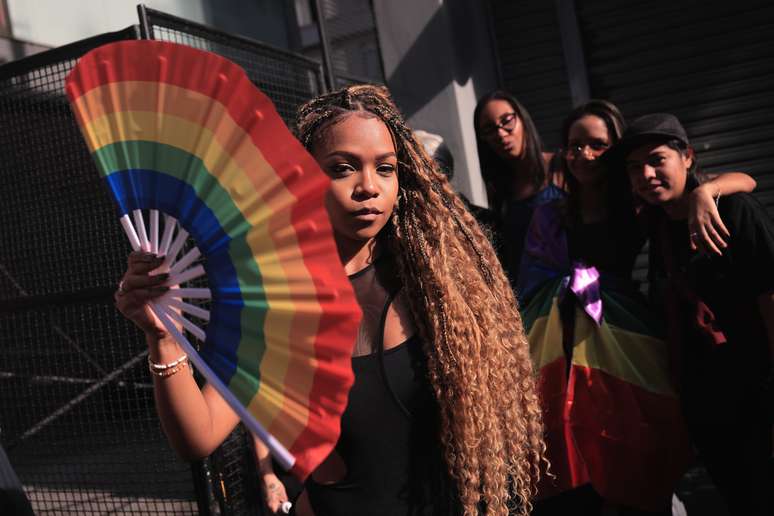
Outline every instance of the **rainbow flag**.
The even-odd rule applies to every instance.
[[[669,377],[668,349],[656,330],[660,326],[642,304],[625,293],[609,288],[600,291],[605,316],[599,326],[577,302],[574,317],[572,355],[569,364],[563,346],[563,333],[566,327],[560,317],[559,300],[566,287],[562,276],[546,282],[535,292],[522,312],[534,366],[539,373],[538,383],[546,430],[547,455],[554,477],[542,476],[538,497],[548,497],[589,483],[607,501],[630,507],[656,511],[669,506],[672,494],[691,457],[679,401]]]
[[[226,388],[221,392],[245,418],[252,430],[256,422],[281,444],[278,458],[304,479],[329,453],[338,439],[341,417],[352,381],[351,353],[361,313],[340,262],[323,202],[330,181],[286,127],[269,99],[254,86],[239,66],[217,55],[173,43],[153,41],[130,41],[108,44],[84,55],[66,79],[66,92],[89,149],[123,216],[139,209],[153,209],[172,215],[191,236],[202,253],[212,299],[202,356],[214,375],[207,380]]]

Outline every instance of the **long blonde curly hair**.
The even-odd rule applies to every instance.
[[[424,343],[429,378],[440,409],[440,437],[443,455],[465,515],[529,514],[541,468],[545,460],[541,413],[527,343],[512,290],[488,239],[450,186],[444,174],[415,139],[384,86],[354,85],[313,99],[298,109],[297,136],[310,151],[325,128],[353,111],[380,117],[392,134],[398,157],[399,197],[385,235],[398,264],[407,299]]]

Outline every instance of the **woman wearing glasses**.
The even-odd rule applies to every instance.
[[[524,239],[534,208],[564,196],[562,174],[553,173],[550,164],[554,155],[543,152],[541,141],[529,113],[512,95],[500,90],[489,93],[480,99],[474,112],[474,125],[482,174],[486,185],[489,203],[496,217],[495,237],[498,253],[513,285],[517,284]]]
[[[645,240],[625,172],[600,167],[597,160],[623,134],[624,118],[611,102],[593,100],[575,109],[563,123],[562,140],[565,146],[562,163],[568,191],[567,198],[537,207],[527,234],[519,284],[524,324],[539,380],[546,433],[547,453],[555,478],[540,485],[539,495],[546,499],[537,505],[535,514],[599,514],[607,504],[620,507],[619,514],[670,514],[671,495],[689,459],[686,435],[670,373],[670,353],[662,337],[661,324],[650,313],[632,278],[632,268]],[[748,175],[733,173],[721,175],[692,196],[691,209],[693,223],[709,232],[722,226],[712,198],[715,192],[750,191],[756,184]],[[712,240],[694,243],[715,246]]]

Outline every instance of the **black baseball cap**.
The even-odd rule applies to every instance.
[[[618,164],[624,161],[630,152],[641,145],[648,143],[662,141],[676,140],[688,147],[689,141],[685,130],[675,115],[664,113],[655,113],[642,116],[636,119],[628,126],[620,140],[602,155],[602,160],[608,164]]]

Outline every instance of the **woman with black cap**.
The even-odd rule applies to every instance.
[[[681,393],[684,412],[692,438],[710,475],[726,498],[732,515],[774,515],[772,500],[772,419],[774,415],[774,399],[772,392],[774,353],[774,224],[760,203],[748,194],[714,194],[725,235],[711,235],[722,253],[694,252],[689,242],[700,236],[689,229],[687,208],[690,194],[703,180],[685,131],[676,117],[668,114],[651,114],[634,121],[619,143],[609,151],[608,160],[625,167],[635,194],[650,205],[650,273],[652,298],[660,299],[667,316],[670,344],[679,354]]]
[[[670,376],[668,347],[659,320],[649,310],[632,277],[632,270],[645,238],[623,169],[599,166],[606,150],[621,139],[625,123],[618,108],[605,100],[593,100],[575,109],[565,120],[562,131],[564,176],[568,186],[568,197],[536,208],[526,239],[519,285],[523,318],[539,380],[546,433],[547,452],[554,478],[545,478],[538,491],[542,501],[536,505],[535,515],[601,514],[604,506],[616,506],[621,514],[670,514],[672,493],[689,462],[689,446],[677,393]],[[725,174],[697,191],[690,204],[697,231],[711,232],[716,221],[710,188],[753,189],[756,183],[745,174]]]

